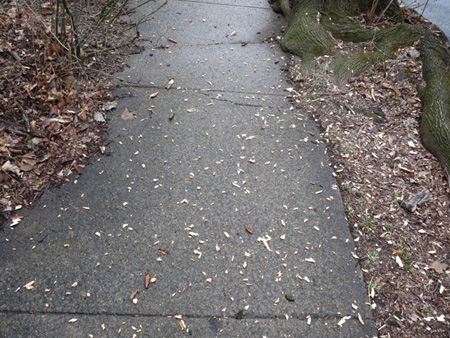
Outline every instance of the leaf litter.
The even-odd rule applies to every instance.
[[[104,55],[86,56],[82,61],[74,63],[55,40],[49,28],[52,24],[55,8],[53,3],[47,2],[42,7],[40,3],[2,2],[0,6],[0,63],[2,70],[0,77],[0,168],[1,197],[0,202],[0,227],[8,217],[19,206],[31,207],[46,189],[72,179],[79,174],[89,158],[98,153],[103,139],[104,127],[108,114],[117,107],[117,101],[113,100],[109,91],[113,88],[109,74],[120,69],[122,54],[117,50],[113,50]],[[107,26],[107,33],[100,27],[96,33],[112,36],[124,28],[123,23],[115,22]],[[123,34],[116,39],[119,42],[129,34]],[[133,46],[125,54],[136,50]]]

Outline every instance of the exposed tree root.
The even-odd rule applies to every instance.
[[[366,53],[360,53],[338,59],[334,66],[334,70],[337,82],[341,84],[369,69],[373,65],[394,56],[395,52],[400,48],[413,45],[416,41],[421,41],[421,58],[423,62],[424,76],[427,84],[422,94],[424,109],[420,131],[424,145],[431,153],[437,157],[448,175],[450,174],[450,53],[429,30],[419,26],[404,23],[402,11],[397,1],[387,0],[276,0],[273,5],[274,9],[290,18],[289,29],[281,44],[282,50],[302,57],[306,73],[311,62],[316,56],[328,54],[333,50],[334,42],[330,35],[340,40],[355,42],[372,42],[374,46],[373,51]],[[354,17],[366,12],[370,22],[377,14],[385,17],[387,21],[393,23],[391,27],[380,29],[364,27],[356,24]]]

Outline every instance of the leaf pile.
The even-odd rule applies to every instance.
[[[373,66],[371,70],[351,79],[341,87],[336,86],[332,67],[335,57],[326,56],[315,58],[314,67],[307,76],[301,72],[301,61],[297,56],[291,59],[290,76],[296,87],[288,89],[295,105],[312,116],[322,128],[322,139],[313,142],[325,142],[328,147],[335,174],[340,186],[347,215],[357,249],[357,253],[368,287],[368,298],[373,310],[380,336],[425,336],[442,337],[447,336],[450,319],[449,299],[450,283],[448,264],[450,259],[450,200],[447,179],[437,160],[422,146],[419,134],[419,123],[422,112],[422,104],[417,90],[424,85],[418,47],[416,46],[399,50],[396,58]],[[353,53],[369,46],[339,43],[339,54]]]
[[[30,206],[43,190],[53,184],[58,184],[76,174],[80,174],[89,157],[99,149],[102,128],[105,117],[101,107],[111,87],[104,72],[95,70],[101,67],[110,70],[113,66],[106,66],[100,57],[87,57],[80,61],[74,60],[69,52],[57,41],[51,31],[53,5],[49,3],[32,7],[26,2],[1,2],[0,7],[0,183],[1,184],[0,209],[5,215],[23,206]],[[117,65],[117,55],[113,61],[109,60],[109,65]],[[108,27],[112,33],[115,28]]]

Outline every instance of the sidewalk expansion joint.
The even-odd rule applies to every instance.
[[[144,43],[150,41],[149,38],[145,38],[145,39],[140,40],[144,42],[141,47],[144,47],[146,51],[149,50],[161,50],[181,48],[196,47],[224,46],[233,46],[231,47],[239,46],[244,47],[250,45],[267,45],[268,43],[264,41],[238,41],[228,42],[230,41],[222,42],[199,43],[191,44],[186,44],[178,42],[176,45],[160,45],[154,46],[156,45],[149,46]],[[140,52],[135,54],[141,54]]]
[[[187,0],[175,0],[181,2],[185,2],[198,3],[204,5],[204,4],[208,5],[212,5],[225,6],[237,8],[246,8],[257,9],[268,10],[272,10],[272,8],[270,7],[253,6],[249,5],[240,5],[221,3],[217,3],[205,1]]]
[[[101,311],[86,312],[80,311],[41,311],[19,310],[0,310],[0,314],[29,315],[37,316],[35,315],[59,316],[64,315],[77,316],[103,316],[112,317],[155,318],[171,318],[181,316],[187,319],[214,319],[259,320],[288,320],[285,315],[250,315],[243,314],[242,317],[236,318],[236,316],[214,315],[187,314],[177,313],[163,313],[159,314],[139,313],[128,313]],[[319,321],[326,321],[330,320],[333,321],[340,320],[345,316],[341,314],[299,314],[298,316],[289,318],[289,320],[296,319],[301,321],[305,321],[309,319]],[[350,320],[360,321],[357,315],[348,315]],[[368,318],[361,318],[364,320],[371,320]]]

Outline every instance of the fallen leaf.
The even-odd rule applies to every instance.
[[[148,289],[149,284],[151,276],[150,278],[150,274],[147,274],[145,277],[145,289]]]
[[[391,248],[392,252],[400,255],[404,252],[401,250],[399,250]]]
[[[253,230],[247,226],[244,226],[245,229],[248,233],[253,234]]]
[[[102,112],[96,111],[94,114],[94,120],[97,122],[106,122],[105,118]]]
[[[338,323],[337,325],[342,326],[345,322],[346,320],[351,319],[351,316],[344,316]]]
[[[126,108],[123,113],[122,112],[121,118],[125,120],[129,120],[135,118],[136,116],[136,114],[132,112],[127,108]]]
[[[398,265],[402,268],[404,267],[402,266],[404,266],[402,261],[400,257],[397,255],[396,255],[395,259]]]
[[[161,248],[158,248],[158,250],[164,254],[169,254],[169,251]]]
[[[103,109],[104,111],[108,111],[116,108],[118,103],[116,102],[118,101],[111,101],[109,102],[105,102],[107,103],[103,104]]]
[[[137,289],[130,295],[130,299],[132,300],[136,298],[136,297],[139,293],[139,289]]]
[[[79,176],[80,174],[81,176],[82,172],[78,166],[74,161],[72,164],[72,165],[75,170]]]
[[[364,324],[365,326],[364,321],[361,315],[360,314],[359,312],[358,315],[357,313],[358,319],[363,326]]]
[[[448,267],[448,264],[440,262],[437,260],[430,265],[431,269],[432,268],[438,273],[444,273],[446,268]]]
[[[14,173],[19,176],[20,176],[21,172],[20,173],[19,167],[13,164],[8,160],[2,165],[1,169],[6,172],[7,171],[13,172]]]
[[[32,281],[28,283],[23,286],[28,290],[33,290],[35,287],[32,285],[36,282],[34,281]]]

